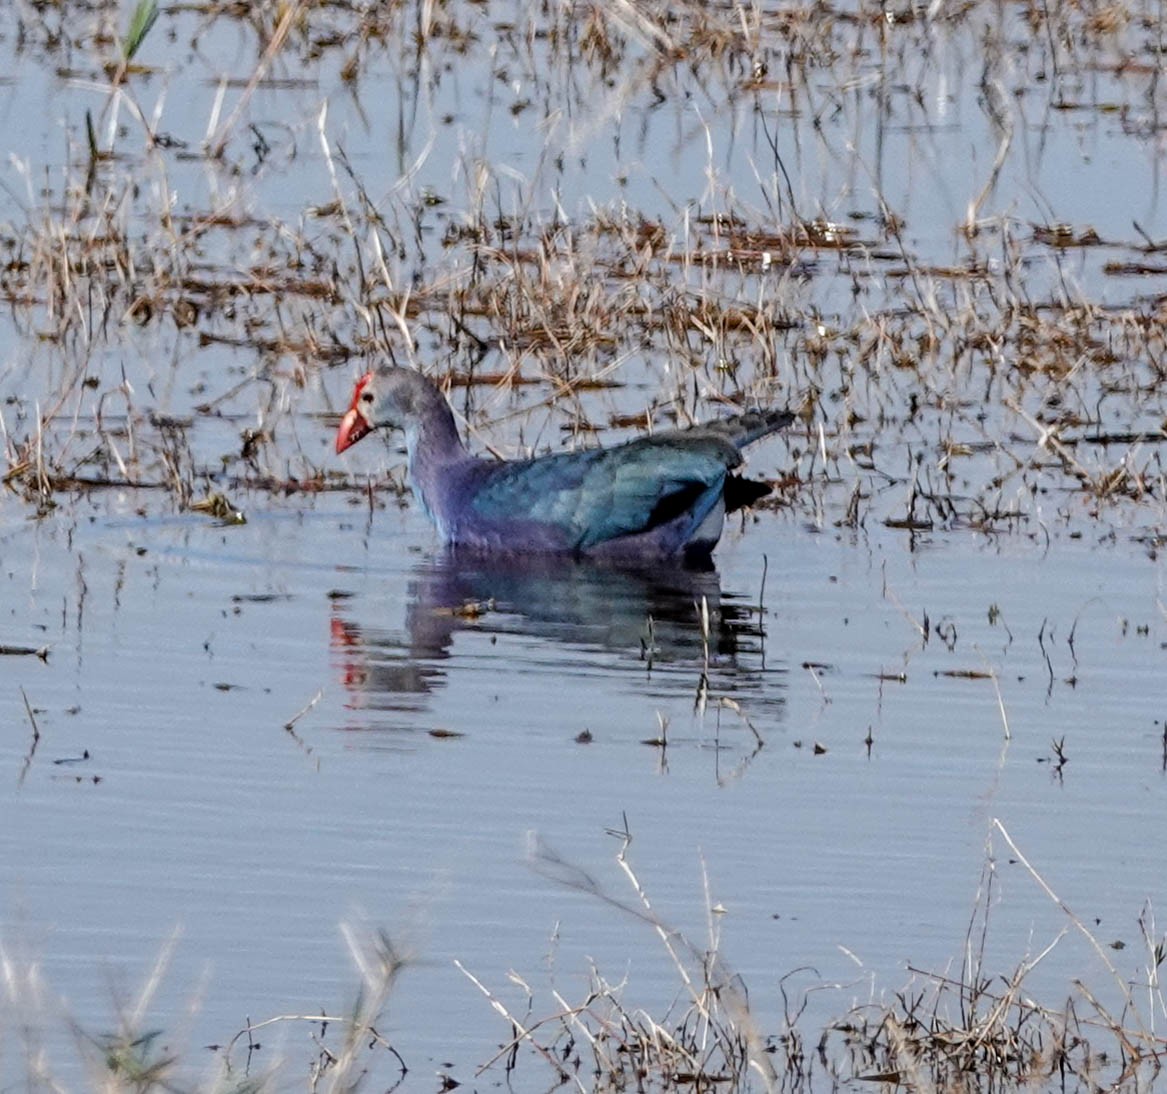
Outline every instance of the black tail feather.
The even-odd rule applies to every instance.
[[[742,508],[748,507],[771,493],[772,489],[770,484],[735,475],[728,474],[725,481],[724,495],[727,514]]]

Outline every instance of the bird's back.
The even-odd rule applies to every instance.
[[[758,411],[681,430],[671,430],[611,448],[556,454],[523,461],[493,463],[472,460],[456,487],[448,537],[452,542],[492,549],[539,550],[643,556],[679,554],[691,549],[710,551],[719,538],[724,511],[727,474],[741,463],[741,447],[789,423],[793,416],[784,411]]]

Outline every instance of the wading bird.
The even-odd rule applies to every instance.
[[[404,432],[412,490],[448,546],[509,554],[544,553],[630,560],[681,558],[691,561],[706,560],[721,536],[725,515],[768,494],[770,486],[731,473],[741,464],[743,447],[791,423],[796,415],[786,410],[761,410],[640,438],[617,446],[546,455],[525,460],[499,461],[478,458],[465,450],[447,400],[431,381],[413,369],[387,366],[365,374],[356,384],[351,405],[336,432],[336,450],[339,454],[377,428],[396,428]]]

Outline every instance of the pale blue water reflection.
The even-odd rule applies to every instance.
[[[1166,896],[1154,833],[1167,809],[1160,679],[1164,661],[1163,564],[1132,545],[998,543],[959,535],[911,546],[905,536],[821,533],[768,514],[722,545],[717,575],[475,566],[430,553],[430,533],[415,513],[377,512],[362,531],[330,501],[311,511],[290,505],[227,530],[200,519],[110,521],[95,509],[73,522],[11,525],[3,537],[4,641],[50,646],[48,661],[4,657],[0,917],[8,950],[30,955],[84,1029],[102,1030],[175,928],[182,933],[150,1020],[191,1045],[221,1044],[250,1018],[345,1007],[355,982],[337,925],[354,919],[384,926],[415,949],[420,962],[402,978],[384,1030],[410,1066],[409,1089],[429,1089],[439,1067],[467,1080],[508,1032],[452,961],[457,958],[504,997],[514,968],[551,1012],[550,983],[582,999],[589,958],[646,1006],[664,1008],[679,985],[651,933],[605,905],[547,882],[525,862],[531,831],[627,898],[606,830],[630,823],[634,860],[659,912],[701,943],[707,932],[700,864],[708,868],[726,958],[744,976],[763,1032],[781,1030],[780,976],[810,964],[793,982],[848,985],[812,996],[809,1027],[906,982],[905,962],[932,969],[959,959],[994,817],[1000,817],[1031,860],[1105,941],[1125,941],[1114,961],[1133,976],[1142,965],[1135,922],[1146,900],[1161,908]],[[996,840],[1000,893],[991,911],[990,956],[1000,973],[1050,941],[1066,921]],[[1096,958],[1072,936],[1039,968],[1028,986],[1060,996],[1074,976],[1105,993]],[[696,703],[706,656],[692,604],[698,593],[719,609],[703,707]],[[307,1035],[288,1027],[268,1035],[296,1063]],[[648,668],[640,641],[649,613],[658,621],[656,662]],[[33,705],[41,736],[22,781],[31,736],[19,688]],[[444,613],[451,606],[495,599],[478,620]],[[530,1059],[516,1077],[531,1090],[550,1078]],[[663,717],[670,724],[668,749],[646,745]],[[1050,741],[1063,738],[1068,764],[1055,776]],[[764,554],[769,558],[762,618],[756,616]],[[283,724],[321,693],[290,735]]]
[[[333,639],[335,655],[354,707],[423,709],[430,704],[408,701],[407,695],[427,695],[448,683],[442,663],[456,657],[463,673],[488,677],[502,666],[512,676],[547,673],[557,663],[608,698],[631,691],[662,698],[688,687],[698,704],[710,688],[767,706],[780,704],[782,665],[767,664],[760,605],[734,593],[723,595],[718,574],[674,566],[640,570],[557,559],[473,557],[449,552],[417,565],[407,579],[405,619],[398,629],[364,610],[359,598],[340,593],[334,598]],[[581,732],[593,728],[581,716]]]

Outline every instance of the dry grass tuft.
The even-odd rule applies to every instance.
[[[32,6],[18,12],[20,48],[97,96],[67,135],[65,161],[46,173],[16,160],[20,182],[0,220],[0,293],[13,334],[42,358],[5,386],[3,483],[40,515],[69,494],[107,484],[147,488],[178,510],[213,492],[343,486],[325,459],[328,369],[379,354],[470,381],[461,410],[495,451],[523,451],[621,436],[630,423],[707,417],[726,405],[781,401],[809,406],[808,427],[781,476],[794,503],[815,521],[916,532],[955,529],[1032,534],[1058,520],[1155,527],[1165,512],[1164,300],[1146,287],[1162,274],[1164,244],[1134,223],[1130,239],[1103,239],[1091,225],[1019,218],[996,190],[1018,154],[1008,74],[1045,74],[1106,73],[1138,83],[1158,13],[1145,3],[1059,4],[1012,13],[973,2],[897,9],[712,7],[694,2],[532,7],[503,18],[479,8],[328,3]],[[425,80],[472,65],[490,66],[489,109],[537,125],[547,149],[523,178],[470,142],[459,153],[445,190],[421,180],[432,143],[461,123],[443,117],[415,160],[411,121],[398,118],[400,175],[388,189],[366,176],[329,121],[329,100],[280,128],[250,121],[256,95],[337,77],[359,102],[366,80],[390,75],[417,97]],[[948,39],[982,78],[992,149],[960,223],[922,224],[883,195],[857,129],[919,130],[922,150],[944,123],[932,102],[936,40]],[[624,115],[651,122],[655,111],[677,113],[676,156],[702,161],[704,189],[681,200],[658,171],[645,174],[645,148],[615,159],[623,200],[567,209],[559,196],[592,145]],[[231,34],[253,47],[252,70],[224,75],[201,140],[168,132],[165,96],[149,109],[151,52],[176,39],[196,48]],[[1050,90],[1049,110],[1122,123],[1122,136],[1142,140],[1136,109]],[[312,154],[326,183],[293,210],[272,203],[282,181]],[[753,178],[747,192],[720,167],[726,143],[747,147]],[[848,201],[809,198],[818,160]],[[238,423],[231,453],[211,427],[230,414]],[[868,92],[881,72],[897,74],[874,109]],[[126,358],[147,359],[127,382]]]
[[[511,1039],[479,1072],[502,1066],[510,1082],[531,1055],[553,1068],[557,1079],[581,1091],[750,1090],[811,1091],[863,1083],[888,1084],[923,1091],[1017,1091],[1055,1087],[1067,1091],[1142,1091],[1157,1076],[1167,1053],[1167,1045],[1135,1001],[1140,991],[1159,1014],[1167,1014],[1158,978],[1167,943],[1157,937],[1149,908],[1138,917],[1148,956],[1143,975],[1128,983],[1117,973],[1095,938],[1023,856],[999,821],[993,830],[1069,921],[1042,952],[1021,962],[1009,975],[992,975],[986,967],[990,908],[996,903],[997,869],[990,849],[967,934],[961,976],[910,969],[912,981],[885,1001],[854,1006],[816,1031],[808,1030],[810,997],[838,996],[845,988],[819,983],[792,1001],[783,978],[780,990],[787,1009],[781,1030],[768,1034],[751,1008],[746,984],[726,964],[716,923],[719,909],[705,893],[710,915],[710,945],[700,948],[660,920],[627,858],[631,838],[625,827],[617,860],[636,896],[631,903],[606,892],[595,879],[539,844],[532,861],[538,871],[651,928],[665,949],[680,982],[677,1002],[660,1014],[629,1004],[629,983],[613,984],[592,964],[586,997],[574,1003],[553,989],[554,1011],[541,1017],[534,1013],[534,991],[514,973],[511,978],[526,994],[526,1015],[516,1016],[479,980],[463,969],[510,1025]],[[1122,1009],[1114,1013],[1104,1001],[1109,992],[1073,980],[1064,1002],[1051,1006],[1037,1001],[1029,985],[1040,965],[1071,931],[1081,934],[1109,968]]]

